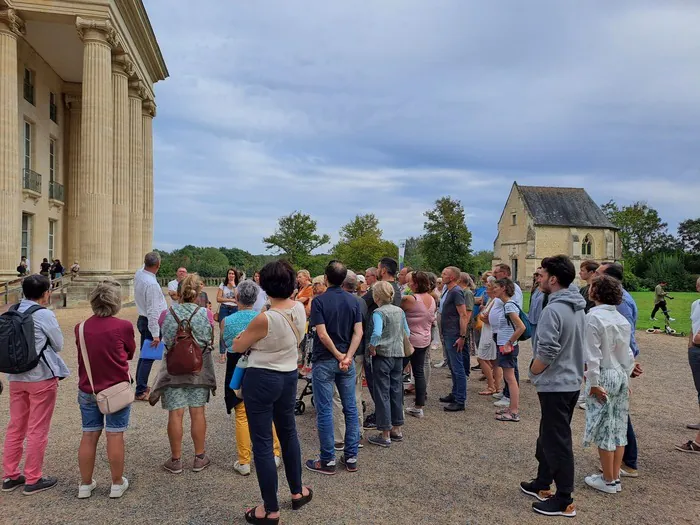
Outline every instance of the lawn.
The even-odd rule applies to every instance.
[[[677,319],[670,325],[678,332],[690,333],[690,309],[692,302],[700,298],[700,294],[691,292],[672,292],[671,295],[675,299],[667,301],[669,310],[671,317]],[[639,312],[637,326],[637,330],[645,330],[654,326],[663,328],[664,324],[663,320],[664,318],[663,314],[659,311],[656,316],[656,322],[650,320],[650,316],[654,306],[654,292],[630,292],[637,304]],[[524,292],[524,299],[525,311],[529,310],[530,292]]]

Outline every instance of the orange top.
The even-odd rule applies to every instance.
[[[301,290],[297,293],[296,300],[303,303],[306,311],[307,319],[310,314],[310,307],[311,301],[313,294],[313,288],[310,284]]]

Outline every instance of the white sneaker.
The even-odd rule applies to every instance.
[[[437,363],[433,364],[434,368],[442,368],[447,365],[445,360],[442,360]]]
[[[622,492],[622,488],[620,479],[619,478],[615,480],[615,482],[616,492],[618,493]]]
[[[419,409],[414,407],[407,407],[405,410],[406,413],[417,418],[423,418],[424,414],[423,409]]]
[[[617,493],[616,483],[617,482],[613,481],[609,483],[604,480],[603,476],[599,474],[594,474],[596,475],[586,476],[584,480],[587,485],[593,488],[602,492],[610,494]]]
[[[650,317],[650,320],[653,321],[657,321],[657,319],[653,317]]]
[[[677,320],[674,318],[669,318],[669,320],[668,318],[669,322],[673,322]]]
[[[496,392],[498,393],[493,393],[492,396],[495,399],[499,400],[503,398],[504,396],[505,395],[501,392]]]
[[[584,402],[578,404],[578,408],[584,410],[586,409],[586,403]]]
[[[504,397],[499,400],[495,402],[494,401],[494,406],[501,408],[509,407],[510,405],[510,399],[506,397]]]
[[[122,484],[111,484],[111,490],[109,496],[111,499],[121,498],[126,491],[129,487],[129,483],[127,477],[122,477]]]
[[[82,485],[84,484],[79,485],[79,489],[78,498],[81,499],[85,499],[91,497],[93,491],[97,485],[95,480],[93,479],[91,485]]]
[[[244,476],[248,476],[250,474],[251,470],[250,464],[242,464],[238,462],[240,461],[236,461],[234,464],[234,470],[235,470],[240,474]]]
[[[276,468],[280,468],[281,464],[281,458],[278,456],[274,456],[274,460],[275,462]]]

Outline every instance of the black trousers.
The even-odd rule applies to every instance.
[[[547,488],[551,485],[552,481],[556,482],[558,498],[569,499],[574,488],[574,458],[572,446],[571,420],[576,407],[579,394],[578,390],[574,392],[538,392],[541,409],[541,417],[539,433],[536,449],[536,458],[539,463],[536,483],[539,487]]]
[[[670,317],[667,307],[667,303],[664,299],[657,304],[655,304],[654,308],[651,315],[652,319],[655,316],[659,309],[661,309],[665,316],[668,318]]]

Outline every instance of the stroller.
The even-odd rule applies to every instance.
[[[315,332],[315,328],[310,328],[301,345],[301,353],[299,379],[305,381],[305,385],[296,401],[294,411],[295,415],[300,415],[304,414],[306,407],[303,397],[311,396],[311,405],[314,406],[314,402],[312,382],[312,373],[311,360],[313,345],[313,336]]]

